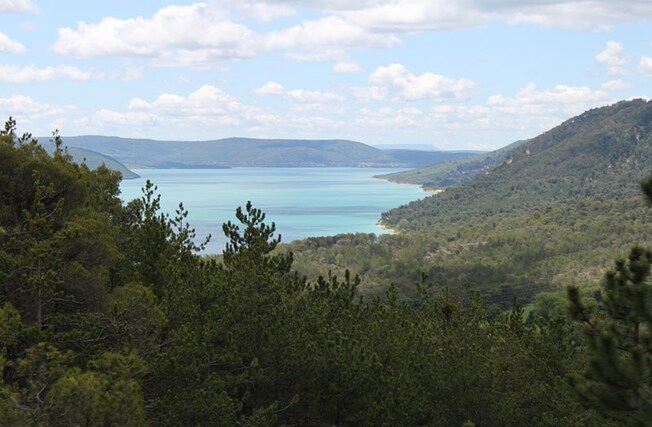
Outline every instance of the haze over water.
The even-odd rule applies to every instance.
[[[309,237],[358,232],[367,233],[380,233],[384,232],[376,224],[382,212],[420,198],[427,196],[417,185],[401,185],[374,178],[372,176],[398,170],[374,168],[236,168],[232,169],[151,169],[135,170],[142,178],[122,181],[121,187],[123,200],[141,197],[141,189],[148,178],[158,187],[163,211],[173,216],[180,201],[189,212],[188,220],[196,230],[198,238],[203,239],[209,233],[213,236],[205,253],[221,253],[226,242],[221,225],[228,220],[235,222],[235,209],[250,200],[254,207],[262,209],[266,214],[266,223],[275,222],[284,243]]]

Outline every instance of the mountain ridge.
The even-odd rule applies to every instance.
[[[96,135],[64,136],[64,141],[68,146],[89,149],[113,157],[131,168],[164,168],[171,163],[180,168],[195,167],[199,164],[208,167],[417,167],[457,158],[467,157],[473,154],[466,152],[447,152],[399,150],[382,150],[360,142],[341,139],[308,140],[296,139],[262,139],[235,137],[214,140],[192,141],[166,141],[138,138],[126,138]]]
[[[420,211],[419,217],[431,226],[435,223],[453,217],[460,221],[462,217],[478,215],[486,217],[501,211],[520,210],[529,210],[559,202],[567,202],[594,197],[613,198],[640,194],[639,182],[652,172],[652,102],[633,100],[591,110],[572,118],[511,150],[508,157],[493,168],[438,195],[384,213],[382,221],[386,226],[395,227],[404,215],[416,220],[414,212]],[[420,228],[415,220],[409,228]],[[455,215],[446,212],[455,211]]]

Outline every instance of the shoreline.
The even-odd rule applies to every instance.
[[[425,187],[417,183],[397,181],[390,179],[384,177],[380,175],[377,175],[372,178],[384,180],[391,183],[399,185],[419,185],[422,192],[430,193],[435,194],[439,194],[445,192],[447,188],[435,188]]]
[[[385,225],[380,221],[382,220],[378,220],[375,225],[385,231],[392,235],[398,235],[399,233],[399,231],[395,229],[389,227]]]
[[[447,190],[444,188],[426,188],[422,187],[422,191],[425,192],[429,193],[438,194],[445,192]]]

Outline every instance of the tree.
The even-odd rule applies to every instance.
[[[603,290],[604,295],[601,311],[591,313],[580,299],[578,287],[568,287],[568,293],[573,318],[585,325],[585,336],[588,342],[589,368],[582,377],[571,377],[571,381],[582,400],[600,410],[610,417],[626,425],[639,426],[649,425],[652,415],[652,287],[649,280],[652,264],[652,251],[636,246],[631,249],[627,259],[617,260],[613,269],[606,274]],[[649,202],[652,203],[652,178],[642,184],[642,188]]]

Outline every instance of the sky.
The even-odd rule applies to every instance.
[[[191,1],[137,0],[87,1],[77,0],[0,0],[0,117],[15,117],[19,131],[47,137],[56,129],[64,135],[104,135],[172,140],[205,140],[236,136],[261,138],[350,139],[373,145],[423,144],[445,150],[489,150],[535,136],[588,109],[634,98],[649,98],[652,85],[652,0],[249,0]]]

